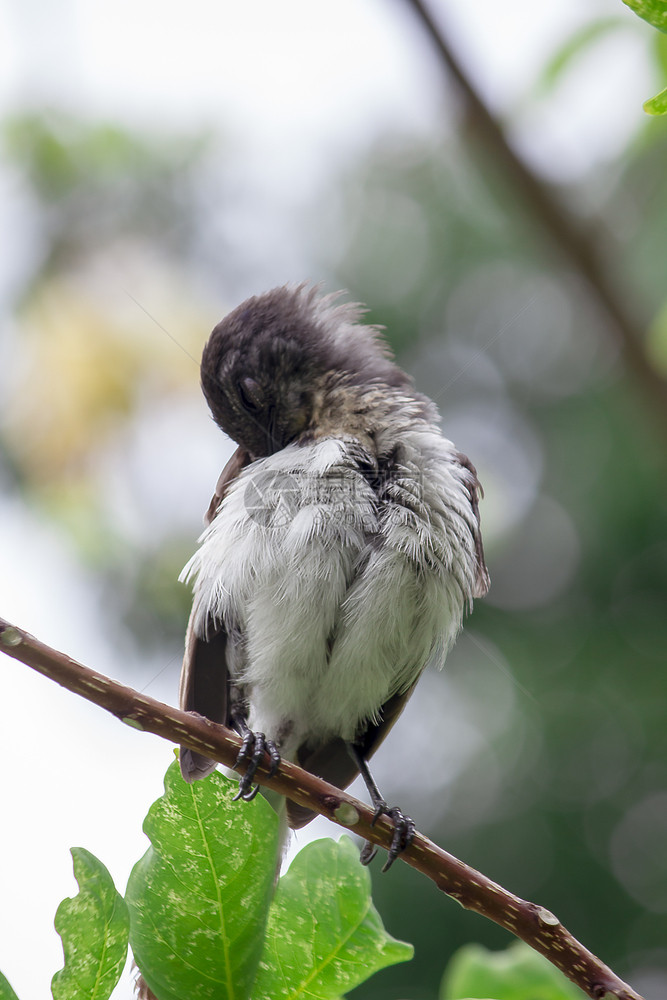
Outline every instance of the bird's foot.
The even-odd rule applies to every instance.
[[[413,842],[416,828],[414,821],[397,807],[389,807],[384,800],[376,801],[374,815],[370,825],[375,825],[380,816],[385,815],[391,819],[394,825],[392,842],[388,852],[387,860],[381,871],[386,872],[393,864],[397,857]],[[363,865],[368,865],[377,853],[377,846],[366,841],[360,853],[360,860]]]
[[[247,762],[247,768],[239,781],[239,789],[233,800],[251,801],[259,791],[259,785],[253,785],[253,780],[258,768],[263,761],[266,752],[270,759],[268,771],[268,776],[272,777],[277,771],[281,761],[280,753],[275,743],[260,732],[253,732],[249,729],[244,732],[242,745],[233,768],[236,769],[243,763]]]

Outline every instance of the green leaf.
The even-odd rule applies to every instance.
[[[52,993],[55,1000],[108,1000],[123,971],[127,957],[129,919],[125,902],[116,889],[108,870],[94,855],[82,848],[71,848],[74,874],[80,890],[76,897],[63,900],[56,911],[55,928],[62,939],[65,961],[64,968],[54,975],[52,981]]]
[[[537,87],[540,93],[549,92],[576,59],[599,40],[617,29],[627,29],[626,20],[619,16],[609,16],[585,23],[564,41],[551,56],[541,72]]]
[[[659,32],[652,35],[652,50],[653,60],[657,69],[661,76],[667,79],[667,34]]]
[[[655,27],[664,32],[667,32],[667,2],[664,0],[623,0],[623,2],[635,12],[638,16],[647,21]]]
[[[217,772],[190,785],[182,779],[177,761],[165,775],[165,795],[153,804],[143,826],[152,846],[135,866],[129,878],[126,898],[130,912],[130,941],[134,957],[149,987],[160,1000],[247,1000],[259,962],[278,856],[278,816],[261,796],[250,802],[232,802],[238,784]]]
[[[656,116],[667,114],[667,88],[666,88],[652,98],[648,100],[643,104],[643,108],[646,113]]]
[[[0,971],[0,1000],[18,1000],[18,997],[7,980]]]
[[[370,877],[367,869],[360,864],[358,850],[347,836],[337,842],[327,839],[308,844],[294,859],[287,874],[280,880],[270,912],[265,948],[253,993],[254,999],[289,1000],[335,1000],[382,968],[412,958],[413,946],[394,939],[386,932],[370,897]]]
[[[582,992],[546,959],[522,942],[517,942],[502,952],[491,952],[479,945],[468,945],[458,950],[449,963],[441,985],[440,1000],[462,1000],[472,998],[500,1000],[581,1000]]]

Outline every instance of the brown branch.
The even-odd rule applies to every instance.
[[[416,834],[413,843],[400,857],[408,864],[432,879],[439,888],[466,908],[473,910],[495,922],[542,954],[594,1000],[643,1000],[638,994],[572,936],[554,915],[543,907],[517,897],[437,846],[421,834]],[[187,746],[229,766],[235,763],[242,741],[233,731],[159,702],[86,667],[0,618],[0,650],[106,710],[130,726]],[[386,849],[391,845],[392,825],[384,816],[372,827],[372,810],[360,801],[289,762],[283,762],[275,776],[268,780],[265,767],[257,773],[257,781]]]
[[[429,35],[440,57],[462,94],[471,125],[490,152],[494,162],[501,165],[534,215],[564,255],[585,279],[591,293],[611,322],[609,330],[621,347],[629,368],[652,405],[658,426],[667,431],[667,384],[649,361],[643,347],[645,323],[640,323],[626,303],[627,294],[620,293],[618,278],[610,270],[595,240],[577,222],[548,185],[535,174],[509,143],[502,128],[452,50],[441,25],[435,21],[427,5],[420,0],[407,0]]]

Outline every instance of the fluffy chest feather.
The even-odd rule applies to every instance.
[[[475,546],[476,518],[471,502],[471,474],[454,449],[434,428],[405,431],[389,465],[376,467],[354,439],[325,438],[306,445],[293,444],[248,466],[233,484],[183,576],[196,577],[194,598],[195,630],[203,636],[207,621],[221,622],[230,637],[227,666],[234,684],[249,707],[248,724],[280,742],[286,756],[313,733],[353,739],[360,726],[372,719],[391,695],[410,687],[430,660],[443,657],[461,625],[464,607],[474,594],[477,563]]]

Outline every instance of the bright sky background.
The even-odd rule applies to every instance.
[[[241,150],[246,183],[254,183],[266,216],[258,223],[257,240],[276,229],[328,173],[391,128],[425,131],[453,118],[439,69],[408,9],[400,0],[253,0],[196,0],[186,5],[175,0],[59,0],[7,0],[0,8],[0,113],[45,103],[136,124],[184,127],[216,123]],[[158,794],[171,751],[163,741],[134,733],[23,667],[3,658],[0,662],[0,694],[3,706],[3,828],[11,830],[11,854],[4,843],[0,863],[0,966],[22,1000],[48,997],[50,977],[62,964],[61,944],[51,924],[58,901],[75,892],[68,848],[83,845],[104,860],[122,891],[131,866],[147,847],[140,826],[148,805]],[[571,177],[615,152],[634,130],[652,83],[643,62],[645,29],[619,0],[513,0],[431,2],[446,17],[461,54],[495,107],[520,110],[546,58],[577,24],[596,16],[619,15],[636,30],[612,37],[535,112],[519,114],[516,138],[537,165],[553,174]],[[0,498],[0,614],[96,668],[117,675],[122,648],[113,662],[97,591],[60,539],[24,508]],[[160,674],[166,664],[156,662],[150,695],[173,702],[176,694]],[[0,266],[14,267],[12,240],[6,240]],[[6,236],[13,209],[0,205],[0,221]],[[131,994],[127,975],[113,996],[128,1000]],[[96,780],[101,756],[104,760],[105,786]],[[201,511],[193,504],[192,516],[195,527]]]

